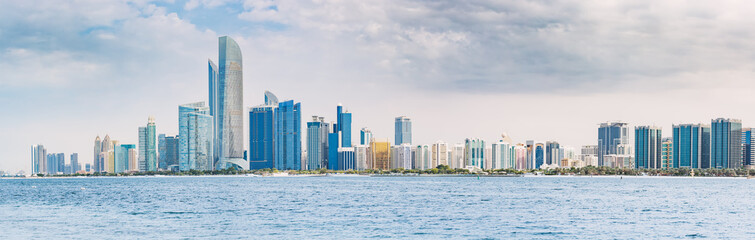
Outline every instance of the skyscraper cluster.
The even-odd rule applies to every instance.
[[[218,62],[208,61],[208,100],[178,105],[178,135],[172,137],[157,133],[155,118],[149,117],[146,125],[138,127],[138,144],[123,144],[107,135],[103,139],[95,138],[92,164],[86,166],[85,171],[113,173],[168,170],[173,171],[239,169],[314,170],[320,169],[341,170],[392,169],[398,168],[428,170],[443,164],[452,168],[483,169],[516,169],[520,170],[565,167],[602,166],[624,168],[668,169],[673,168],[738,168],[755,165],[752,129],[742,127],[741,120],[720,118],[711,120],[710,124],[674,124],[671,137],[663,137],[662,128],[654,126],[636,126],[634,133],[634,144],[630,144],[628,123],[616,121],[598,124],[596,145],[583,145],[579,151],[555,141],[526,140],[518,143],[505,133],[493,142],[471,137],[455,144],[441,141],[428,145],[418,144],[412,141],[412,119],[406,116],[394,117],[394,140],[377,138],[369,128],[360,128],[358,142],[352,139],[352,113],[341,104],[336,105],[336,120],[328,122],[321,116],[313,116],[306,124],[306,136],[302,136],[301,103],[291,100],[279,101],[278,97],[269,91],[264,92],[264,103],[248,109],[249,125],[249,141],[244,143],[243,104],[243,69],[241,48],[232,38],[224,36],[218,39]],[[31,147],[32,173],[52,174],[77,172],[82,170],[77,153],[71,154],[68,164],[63,153],[50,153],[40,144]],[[306,152],[302,148],[302,138],[305,142]]]

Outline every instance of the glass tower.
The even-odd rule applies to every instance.
[[[198,102],[196,103],[185,104],[179,106],[179,131],[178,148],[179,157],[178,166],[180,171],[186,171],[195,169],[200,170],[214,170],[213,151],[213,118],[209,113],[209,107],[205,106],[205,102]]]
[[[395,145],[400,145],[404,143],[412,144],[411,127],[411,119],[405,116],[400,116],[395,118]]]
[[[275,108],[277,107],[279,103],[277,97],[269,91],[265,91],[265,103],[251,108],[249,112],[249,135],[250,139],[249,148],[249,169],[257,169],[274,168],[274,113]]]
[[[323,164],[328,162],[328,144],[329,124],[325,122],[323,117],[313,116],[312,121],[307,123],[307,152],[307,170],[316,170],[325,167]]]
[[[627,134],[627,123],[619,122],[609,122],[605,123],[601,123],[598,130],[598,145],[599,149],[598,156],[598,162],[599,166],[604,166],[603,158],[605,155],[616,154],[625,154],[620,152],[620,146],[625,144],[629,144]]]
[[[710,127],[700,124],[680,124],[678,125],[673,125],[673,146],[672,159],[673,168],[691,168],[695,169],[700,168],[709,168],[711,160],[710,155]]]
[[[635,168],[649,168],[656,169],[661,168],[661,145],[662,133],[661,128],[650,126],[639,126],[635,128]]]
[[[301,170],[301,115],[300,103],[296,103],[292,100],[279,103],[278,107],[274,112],[274,120],[275,124],[274,129],[275,133],[274,146],[274,165],[276,169],[283,170]]]
[[[741,121],[737,119],[729,119],[720,118],[711,120],[711,168],[742,168],[742,130]]]
[[[742,161],[744,166],[755,165],[755,159],[753,159],[753,150],[755,150],[752,146],[753,142],[753,138],[752,129],[750,128],[743,128],[742,131]]]
[[[223,169],[229,167],[244,169],[249,166],[243,158],[244,153],[243,132],[243,74],[242,53],[237,43],[229,37],[224,36],[219,38],[219,57],[217,66],[209,60],[209,94],[210,98],[209,115],[213,117],[213,127],[214,131],[213,140],[215,148],[213,160],[218,169]]]

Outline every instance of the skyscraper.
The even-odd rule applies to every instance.
[[[485,165],[484,161],[485,157],[485,150],[486,148],[485,141],[477,138],[473,139],[467,138],[465,141],[465,166],[470,167],[468,166],[476,167],[481,169],[485,169]]]
[[[203,170],[214,170],[213,151],[213,118],[209,113],[209,107],[205,106],[205,102],[197,102],[179,106],[179,137],[178,142],[179,164],[179,171],[186,171],[194,169]]]
[[[753,148],[753,137],[755,137],[753,134],[752,128],[742,128],[742,161],[744,166],[748,166],[755,165],[755,148]]]
[[[448,150],[448,144],[442,141],[436,141],[432,146],[431,152],[432,166],[432,167],[436,167],[439,165],[444,165],[449,166],[448,155],[449,157]]]
[[[45,173],[46,171],[47,160],[46,158],[47,152],[43,145],[41,144],[36,144],[38,145],[33,145],[31,148],[31,163],[32,167],[31,174]]]
[[[411,119],[405,116],[400,116],[395,118],[395,145],[400,145],[404,143],[412,143]]]
[[[415,149],[414,154],[413,169],[425,170],[434,168],[434,166],[432,166],[432,153],[429,146],[427,145],[418,145]],[[403,144],[407,144],[409,143],[405,143]]]
[[[150,116],[148,119],[148,124],[144,127],[139,127],[139,170],[142,171],[157,171],[157,153],[156,130],[154,117]],[[127,154],[127,152],[123,154]]]
[[[368,164],[368,159],[367,161],[368,155],[368,147],[364,145],[358,145],[354,147],[355,155],[356,169],[359,170],[365,170],[371,168]]]
[[[637,126],[635,129],[635,168],[645,168],[656,169],[661,168],[661,144],[662,132],[661,128],[653,126]]]
[[[711,161],[710,151],[711,149],[710,127],[702,124],[675,124],[673,127],[673,153],[673,168],[691,168],[695,169],[700,168],[709,168]]]
[[[167,136],[164,134],[160,134],[158,138],[158,147],[159,151],[158,158],[158,168],[165,170],[169,170],[178,169],[179,161],[179,155],[178,151],[179,147],[179,136]]]
[[[102,150],[102,142],[99,136],[97,136],[94,142],[93,157],[93,163],[92,165],[93,169],[91,169],[95,172],[99,172],[101,171],[99,163],[99,157]]]
[[[598,130],[598,145],[599,149],[598,158],[598,165],[604,166],[603,156],[611,154],[629,154],[625,152],[621,152],[621,145],[629,145],[627,134],[627,123],[619,122],[608,122],[606,123],[601,123]]]
[[[266,90],[265,95],[265,103],[251,108],[249,112],[249,136],[250,140],[249,151],[249,169],[270,169],[274,168],[274,142],[275,138],[273,128],[274,130],[274,111],[278,106],[279,102],[277,97],[272,93]]]
[[[353,147],[345,147],[338,149],[338,169],[341,170],[352,170],[356,169],[355,151]]]
[[[559,143],[555,141],[547,141],[546,144],[546,156],[545,163],[549,165],[556,164],[554,165],[559,165],[561,160],[560,156],[560,152],[561,148]]]
[[[371,169],[377,169],[388,170],[390,167],[390,144],[387,139],[385,140],[376,140],[371,142],[369,148],[369,152],[368,161],[371,165]]]
[[[332,133],[328,133],[327,137],[328,141],[327,148],[328,146],[327,157],[327,169],[334,170],[339,170],[337,160],[338,162],[338,147],[341,141],[340,140],[340,135],[337,131]],[[334,124],[335,127],[338,124]]]
[[[362,128],[360,131],[360,144],[363,145],[368,146],[372,137],[372,133],[370,129],[366,128]]]
[[[210,110],[209,115],[213,116],[214,144],[215,148],[213,160],[214,164],[219,168],[236,167],[234,168],[245,169],[249,166],[243,158],[244,151],[243,132],[243,71],[242,54],[238,45],[234,40],[227,36],[223,36],[219,38],[219,57],[217,66],[211,61],[209,61],[209,82]]]
[[[300,103],[296,103],[292,100],[279,103],[278,108],[275,109],[274,116],[275,125],[274,126],[275,135],[274,144],[274,165],[276,169],[283,170],[301,170],[301,112]]]
[[[516,165],[515,160],[515,155],[513,146],[511,146],[511,143],[502,140],[494,143],[492,145],[491,157],[492,161],[491,166],[492,164],[492,169],[514,169]]]
[[[133,169],[139,169],[130,164],[138,162],[130,158],[134,156],[130,154],[135,151],[137,145],[131,144],[121,144],[115,147],[115,172],[120,173],[130,171]]]
[[[81,166],[79,162],[78,161],[78,153],[73,153],[71,154],[70,155],[70,162],[73,174],[81,170]]]
[[[344,110],[342,105],[340,103],[337,107],[337,128],[336,132],[340,132],[341,143],[341,147],[351,147],[352,145],[351,136],[352,138],[352,130],[351,132],[352,126],[352,114],[348,110]]]
[[[328,135],[330,130],[329,124],[325,122],[323,117],[313,116],[312,121],[307,123],[307,161],[307,170],[315,170],[326,167],[324,164],[327,163],[328,157]]]
[[[711,120],[711,168],[742,168],[742,129],[741,120],[735,119],[729,119],[720,118]]]

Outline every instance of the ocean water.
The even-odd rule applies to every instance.
[[[179,239],[190,238],[233,239],[352,239],[376,238],[403,239],[499,239],[514,238],[537,239],[639,239],[678,238],[755,239],[755,180],[736,178],[564,177],[476,178],[472,177],[274,177],[268,178],[236,177],[122,177],[114,178],[19,179],[0,179],[0,239],[73,239],[83,238],[106,239]]]

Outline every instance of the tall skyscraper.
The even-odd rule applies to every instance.
[[[78,160],[78,153],[74,153],[70,154],[70,162],[73,174],[81,170],[81,166]]]
[[[270,169],[274,168],[274,142],[275,138],[273,128],[274,130],[274,111],[278,106],[279,102],[277,97],[272,93],[266,90],[265,95],[265,103],[251,108],[249,112],[249,139],[250,137],[249,154],[248,159],[250,164],[249,169]]]
[[[301,170],[301,112],[300,103],[296,103],[292,100],[279,103],[278,108],[275,109],[274,116],[275,125],[274,126],[275,135],[274,158],[274,165],[276,169],[283,170]]]
[[[31,163],[32,167],[31,174],[46,173],[47,158],[46,160],[47,151],[42,144],[36,144],[38,145],[33,145],[31,148]]]
[[[213,118],[209,113],[209,107],[205,106],[205,102],[197,102],[179,106],[179,137],[178,141],[179,153],[179,171],[186,171],[194,169],[201,170],[215,170],[213,158]]]
[[[142,171],[157,171],[157,148],[156,129],[154,119],[155,118],[150,116],[148,119],[148,124],[144,127],[139,127],[139,170]],[[125,155],[128,154],[126,149]]]
[[[385,140],[376,140],[371,142],[369,148],[369,152],[368,161],[372,169],[377,169],[388,170],[390,167],[390,144],[387,139]]]
[[[695,169],[700,168],[709,168],[711,161],[711,137],[710,139],[711,131],[710,126],[699,124],[675,124],[673,127],[673,168],[691,168]]]
[[[334,170],[339,170],[337,160],[338,162],[338,147],[340,144],[340,134],[337,132],[331,132],[333,133],[328,133],[328,141],[327,148],[328,146],[327,157],[327,169]],[[334,124],[335,127],[338,124]]]
[[[674,167],[673,162],[673,138],[664,138],[662,141],[661,146],[662,150],[661,151],[661,169],[669,169]]]
[[[444,165],[449,166],[448,155],[449,157],[448,150],[448,144],[442,141],[437,141],[431,146],[431,151],[432,167],[436,167],[439,165]]]
[[[412,144],[412,126],[411,119],[405,116],[400,116],[395,118],[395,145],[400,145],[404,143]]]
[[[139,169],[130,164],[134,163],[138,161],[131,159],[131,152],[134,152],[137,146],[133,144],[120,144],[115,147],[115,172],[120,173],[130,171],[133,169]]]
[[[336,132],[340,132],[341,143],[341,147],[351,147],[352,145],[351,136],[352,138],[352,130],[351,132],[352,126],[352,114],[348,110],[344,110],[342,105],[340,103],[337,107],[337,123],[336,128],[337,126]]]
[[[213,160],[215,165],[219,168],[236,167],[234,168],[245,169],[249,166],[243,158],[244,151],[243,130],[243,72],[242,53],[237,43],[231,38],[227,36],[219,37],[219,57],[217,66],[211,61],[209,61],[209,77],[210,115],[213,116],[214,125],[214,144],[215,148]]]
[[[750,166],[755,165],[755,148],[753,148],[753,137],[754,137],[752,128],[742,128],[742,161],[744,166]]]
[[[413,169],[425,170],[434,168],[434,166],[432,166],[432,153],[430,147],[427,145],[418,145],[415,149],[414,154]],[[405,143],[403,144],[407,144],[409,143]]]
[[[555,141],[548,141],[544,144],[546,144],[546,156],[545,163],[549,165],[556,164],[554,165],[559,165],[561,160],[560,156],[560,152],[561,148],[559,143]]]
[[[711,168],[742,168],[742,129],[741,120],[735,119],[729,119],[720,118],[711,120]]]
[[[325,122],[323,117],[313,116],[312,121],[307,123],[307,162],[307,170],[316,170],[327,166],[322,164],[326,164],[328,160],[328,135],[330,130],[329,123]]]
[[[637,126],[635,129],[635,168],[643,168],[656,169],[661,168],[661,146],[662,132],[661,128],[653,126]]]
[[[362,128],[360,131],[360,145],[363,145],[368,146],[370,142],[370,139],[372,139],[372,133],[370,129],[366,128]]]
[[[101,171],[99,163],[99,159],[100,154],[102,151],[102,142],[99,136],[97,136],[94,142],[93,157],[93,163],[92,165],[93,169],[91,169],[95,172],[99,172]]]
[[[158,159],[158,169],[169,170],[178,169],[179,161],[179,155],[178,151],[179,147],[179,136],[167,136],[164,134],[160,134],[158,137],[158,152],[159,150]]]
[[[601,123],[598,132],[598,145],[599,149],[598,158],[598,163],[600,166],[604,166],[603,158],[605,155],[616,154],[629,154],[625,152],[621,152],[622,145],[628,145],[627,123],[619,122],[608,122],[606,123]]]
[[[501,140],[492,144],[491,159],[492,159],[491,163],[492,169],[514,169],[516,165],[515,160],[515,156],[514,149],[510,142],[508,142]]]
[[[465,141],[465,162],[466,166],[476,167],[481,169],[485,169],[485,165],[484,161],[485,157],[485,150],[486,148],[485,141],[480,139],[471,139],[467,138]]]

